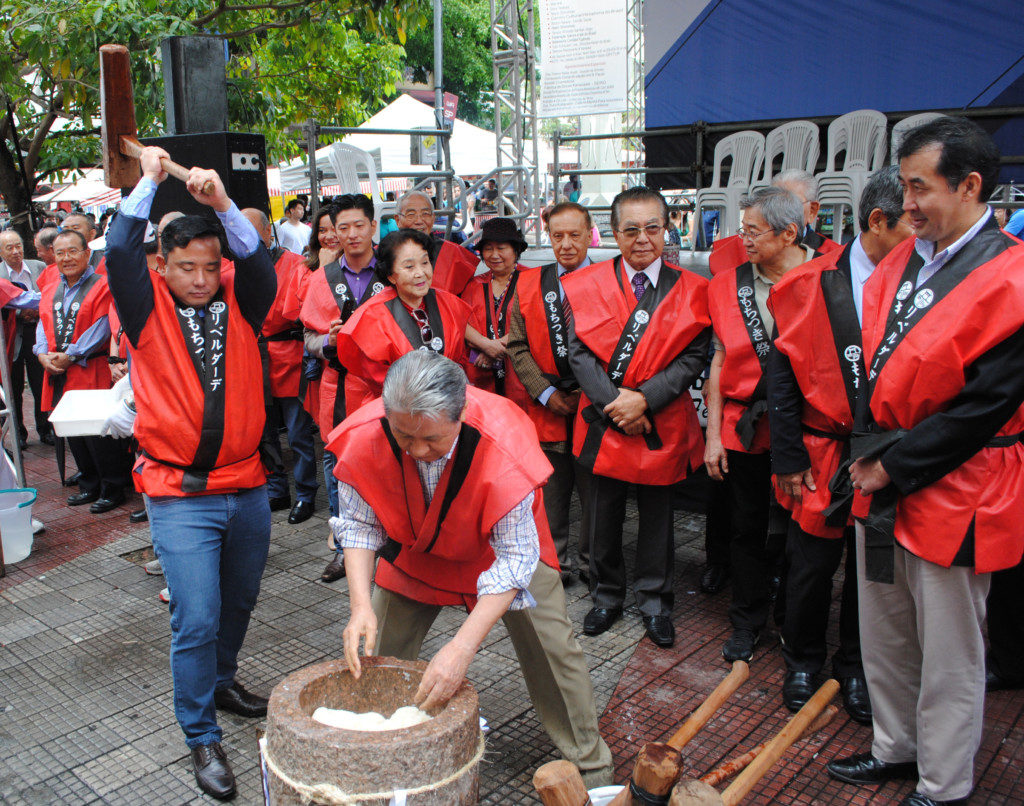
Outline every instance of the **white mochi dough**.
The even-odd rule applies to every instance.
[[[364,731],[384,731],[405,728],[425,722],[431,718],[429,714],[414,706],[404,706],[399,708],[388,718],[377,712],[358,713],[341,709],[334,709],[319,707],[311,714],[314,720],[331,727],[347,730]]]

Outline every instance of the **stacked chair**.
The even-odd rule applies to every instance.
[[[724,138],[715,146],[713,175],[711,187],[697,191],[695,202],[695,220],[700,223],[702,208],[715,207],[723,208],[720,237],[734,234],[739,226],[738,206],[741,196],[748,193],[752,182],[760,170],[765,151],[765,138],[761,133],[754,131],[740,131]],[[727,181],[723,186],[722,179],[723,162],[730,158],[731,164]]]
[[[774,169],[775,160],[781,156],[782,160],[778,173],[792,169],[801,169],[813,174],[816,166],[820,151],[818,127],[809,121],[797,120],[782,125],[770,131],[765,138],[765,151],[763,172],[759,179],[751,184],[751,190],[769,186],[777,173]]]
[[[816,176],[818,187],[818,200],[821,206],[833,206],[834,240],[840,240],[842,232],[843,206],[849,206],[854,213],[853,218],[854,234],[860,233],[857,212],[861,194],[868,179],[874,171],[883,166],[887,157],[886,116],[878,111],[865,109],[848,113],[833,120],[828,127],[828,146],[825,171]],[[836,166],[839,153],[845,154],[841,169]]]

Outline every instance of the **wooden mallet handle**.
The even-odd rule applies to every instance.
[[[723,806],[736,806],[742,799],[786,751],[801,735],[835,696],[841,686],[836,679],[830,679],[824,683],[812,697],[775,737],[768,744],[765,748],[722,794]]]
[[[142,151],[144,147],[136,138],[122,135],[120,138],[119,145],[121,153],[134,159],[140,159]],[[189,179],[189,170],[166,157],[161,157],[161,166],[166,173],[184,182]],[[203,186],[202,191],[204,195],[213,195],[216,187],[212,181],[207,181]]]
[[[735,661],[731,671],[667,742],[680,751],[699,732],[715,713],[748,678],[750,669],[745,661]]]
[[[721,764],[703,776],[698,780],[711,786],[715,786],[737,774],[754,760],[764,749],[769,742],[765,741],[743,754],[735,757]],[[800,737],[800,741],[810,737],[829,724],[838,711],[837,705],[829,705],[814,721]]]

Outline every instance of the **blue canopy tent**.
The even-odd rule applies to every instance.
[[[702,160],[711,162],[714,143],[727,133],[719,124],[827,118],[865,107],[889,113],[891,120],[925,110],[964,110],[992,134],[1005,157],[1015,158],[1017,162],[1004,165],[1002,181],[1024,182],[1024,14],[1020,5],[983,3],[978,0],[934,0],[912,3],[883,0],[831,3],[792,0],[784,4],[734,0],[667,2],[646,3],[646,29],[690,23],[646,71],[646,129],[684,126],[700,121],[715,125],[703,140]],[[698,158],[696,135],[646,138],[647,164],[651,167],[689,165]],[[694,186],[693,172],[649,177],[662,187]],[[822,120],[822,159],[826,152],[826,126]],[[995,106],[1007,108],[1005,114],[996,114]]]

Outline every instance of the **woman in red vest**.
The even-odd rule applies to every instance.
[[[478,351],[476,357],[471,350],[472,367],[467,371],[474,386],[508,397],[526,411],[530,406],[530,397],[514,372],[506,353],[509,318],[508,314],[514,297],[520,268],[518,259],[528,246],[516,223],[508,218],[493,218],[484,223],[477,249],[489,271],[473,278],[461,296],[472,309],[471,325],[481,336],[477,340],[471,333],[467,340]]]
[[[348,371],[345,380],[346,412],[350,415],[367,402],[380,396],[386,371],[398,358],[414,349],[428,350],[442,354],[460,364],[465,364],[465,341],[470,310],[462,300],[446,291],[431,289],[432,275],[431,256],[434,244],[430,236],[415,230],[399,230],[384,237],[378,247],[376,271],[381,281],[392,286],[362,305],[347,321],[337,336],[337,357]]]

